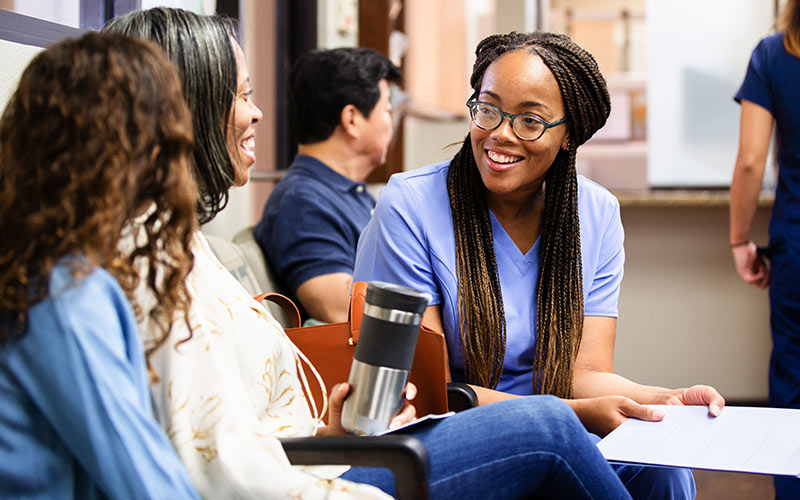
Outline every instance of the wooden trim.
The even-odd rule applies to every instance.
[[[395,20],[390,19],[392,5],[395,0],[371,0],[369,1],[360,1],[358,8],[358,42],[360,47],[371,48],[389,57],[389,40],[392,30],[404,31],[405,5],[401,6]],[[402,117],[393,133],[393,140],[388,151],[386,164],[375,169],[367,178],[367,183],[374,183],[387,182],[392,174],[403,171],[404,167],[403,147],[404,139]]]

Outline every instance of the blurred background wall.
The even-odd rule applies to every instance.
[[[770,346],[767,293],[745,286],[736,276],[727,245],[728,185],[737,151],[739,107],[731,100],[745,72],[751,49],[770,31],[780,0],[672,0],[438,0],[173,0],[0,0],[0,109],[4,105],[22,69],[47,40],[101,26],[106,15],[159,5],[177,6],[203,13],[223,12],[239,18],[256,100],[265,115],[257,130],[256,163],[249,186],[235,189],[227,209],[203,230],[227,238],[258,220],[263,203],[291,160],[295,148],[287,124],[286,79],[290,65],[302,52],[316,47],[367,46],[385,52],[404,68],[403,92],[397,94],[396,136],[388,164],[369,179],[376,194],[390,175],[451,157],[469,129],[464,103],[471,92],[468,86],[476,42],[491,33],[540,29],[565,32],[594,54],[607,80],[612,100],[612,115],[607,126],[579,150],[578,171],[611,189],[620,200],[626,233],[626,269],[622,287],[616,355],[616,370],[641,382],[680,387],[699,382],[714,384],[731,400],[758,403],[766,400],[766,372]],[[775,170],[769,169],[757,218],[756,242],[764,243]]]

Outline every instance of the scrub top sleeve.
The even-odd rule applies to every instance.
[[[429,305],[441,304],[441,299],[432,269],[428,239],[424,229],[420,207],[411,187],[405,179],[393,175],[386,187],[382,190],[372,217],[359,238],[354,275],[354,281],[365,281],[378,280],[407,286],[419,291],[429,293],[433,297]]]
[[[9,365],[20,384],[30,396],[35,405],[98,488],[111,498],[198,498],[185,469],[152,414],[142,351],[132,312],[121,289],[112,285],[110,276],[98,281],[96,271],[77,284],[40,304],[36,317],[31,319],[29,333],[19,341]],[[130,352],[132,344],[139,352]],[[128,341],[136,334],[135,343]]]
[[[614,198],[613,203],[613,209],[609,211],[609,215],[600,243],[601,247],[592,283],[584,304],[584,315],[589,316],[600,316],[617,317],[620,286],[623,276],[625,255],[624,250],[624,232],[621,220],[619,202]]]
[[[774,115],[774,107],[771,88],[769,83],[768,72],[769,57],[766,45],[763,39],[753,51],[744,80],[734,99],[740,103],[742,99],[750,101],[764,108]]]

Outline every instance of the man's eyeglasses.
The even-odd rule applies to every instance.
[[[545,132],[548,129],[564,123],[567,119],[566,117],[550,123],[535,115],[526,113],[516,114],[511,114],[504,112],[494,105],[476,100],[470,100],[466,104],[470,111],[470,115],[472,120],[476,126],[484,130],[493,130],[500,126],[504,117],[509,118],[511,127],[515,134],[520,140],[531,141],[539,139]]]

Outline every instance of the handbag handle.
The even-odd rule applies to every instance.
[[[263,293],[256,296],[253,299],[260,303],[264,300],[269,300],[282,308],[288,316],[291,327],[296,328],[301,326],[301,319],[299,311],[297,307],[291,299],[281,294],[272,292],[274,293]]]
[[[350,320],[352,344],[356,345],[358,340],[366,298],[367,281],[353,282],[350,309]]]
[[[366,298],[367,283],[363,281],[353,283],[349,314],[351,331],[351,345],[356,345],[360,330]],[[284,310],[289,318],[291,327],[296,328],[301,326],[301,319],[299,311],[297,307],[292,300],[281,294],[272,292],[273,293],[263,293],[253,297],[258,303],[267,300],[276,304]]]

